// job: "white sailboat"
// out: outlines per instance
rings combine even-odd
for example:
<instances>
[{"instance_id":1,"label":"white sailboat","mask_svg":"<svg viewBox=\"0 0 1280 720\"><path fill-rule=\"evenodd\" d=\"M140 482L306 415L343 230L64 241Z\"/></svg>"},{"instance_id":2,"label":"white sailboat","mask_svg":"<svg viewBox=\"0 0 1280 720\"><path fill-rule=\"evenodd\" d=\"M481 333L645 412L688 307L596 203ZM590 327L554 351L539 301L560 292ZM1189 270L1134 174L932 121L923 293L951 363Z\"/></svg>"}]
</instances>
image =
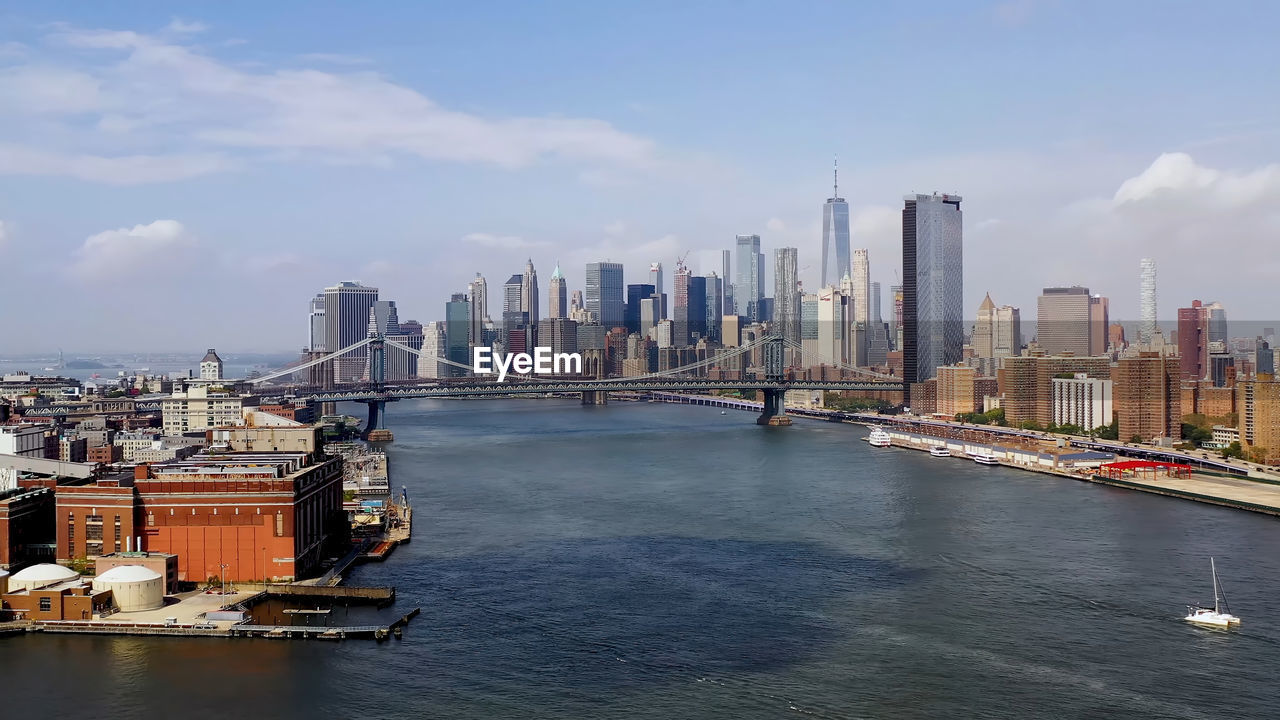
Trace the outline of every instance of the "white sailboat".
<instances>
[{"instance_id":1,"label":"white sailboat","mask_svg":"<svg viewBox=\"0 0 1280 720\"><path fill-rule=\"evenodd\" d=\"M1211 567L1214 595L1214 605L1213 609L1204 608L1196 606L1188 606L1188 615L1183 619L1189 622L1210 627L1225 628L1239 626L1241 622L1240 618L1230 614L1226 599L1216 574L1216 564L1211 556Z\"/></svg>"}]
</instances>

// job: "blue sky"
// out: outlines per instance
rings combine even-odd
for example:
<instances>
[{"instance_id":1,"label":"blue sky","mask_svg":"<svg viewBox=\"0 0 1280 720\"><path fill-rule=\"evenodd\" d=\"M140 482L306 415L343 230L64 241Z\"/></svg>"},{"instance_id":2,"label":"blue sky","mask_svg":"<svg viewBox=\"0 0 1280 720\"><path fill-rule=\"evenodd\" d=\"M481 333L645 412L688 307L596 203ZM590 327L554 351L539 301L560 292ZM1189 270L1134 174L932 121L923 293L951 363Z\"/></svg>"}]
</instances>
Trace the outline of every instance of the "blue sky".
<instances>
[{"instance_id":1,"label":"blue sky","mask_svg":"<svg viewBox=\"0 0 1280 720\"><path fill-rule=\"evenodd\" d=\"M737 233L759 233L766 249L796 246L806 287L817 287L822 202L829 195L831 156L841 157L841 193L853 206L855 247L869 247L873 279L888 287L900 265L900 204L904 192L951 191L965 196L966 305L971 314L986 292L1032 317L1039 287L1080 283L1112 298L1113 317L1136 315L1138 258L1158 259L1162 317L1194 298L1223 301L1231 318L1265 319L1276 315L1280 217L1280 93L1275 92L1279 9L1267 3L1013 1L938 5L873 3L391 3L47 4L0 9L0 261L11 297L39 299L41 322L12 306L0 315L0 354L64 347L86 350L284 350L304 345L306 299L313 291L347 278L379 286L405 319L439 320L445 300L481 271L495 287L532 257L545 285L557 260L575 289L589 260L623 261L633 282L653 260L670 266L687 251L695 271L718 269L707 261Z\"/></svg>"}]
</instances>

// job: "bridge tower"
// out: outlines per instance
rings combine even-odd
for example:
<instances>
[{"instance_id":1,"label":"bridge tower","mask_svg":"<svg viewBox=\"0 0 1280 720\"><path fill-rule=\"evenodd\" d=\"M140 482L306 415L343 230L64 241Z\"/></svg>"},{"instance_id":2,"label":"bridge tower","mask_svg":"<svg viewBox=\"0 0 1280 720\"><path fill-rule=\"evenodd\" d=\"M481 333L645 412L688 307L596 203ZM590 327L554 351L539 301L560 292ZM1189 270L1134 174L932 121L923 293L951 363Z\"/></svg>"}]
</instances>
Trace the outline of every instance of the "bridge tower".
<instances>
[{"instance_id":1,"label":"bridge tower","mask_svg":"<svg viewBox=\"0 0 1280 720\"><path fill-rule=\"evenodd\" d=\"M757 419L757 425L781 426L790 425L792 421L785 413L785 396L786 390L784 337L774 335L767 338L762 350L765 382L778 385L778 387L761 390L763 397L763 406L761 415Z\"/></svg>"},{"instance_id":2,"label":"bridge tower","mask_svg":"<svg viewBox=\"0 0 1280 720\"><path fill-rule=\"evenodd\" d=\"M381 333L371 330L368 351L370 382L375 392L381 393L385 390L386 370L385 341ZM389 442L393 440L393 433L385 427L385 406L386 402L385 397L365 402L369 408L368 419L365 431L365 438L371 442Z\"/></svg>"}]
</instances>

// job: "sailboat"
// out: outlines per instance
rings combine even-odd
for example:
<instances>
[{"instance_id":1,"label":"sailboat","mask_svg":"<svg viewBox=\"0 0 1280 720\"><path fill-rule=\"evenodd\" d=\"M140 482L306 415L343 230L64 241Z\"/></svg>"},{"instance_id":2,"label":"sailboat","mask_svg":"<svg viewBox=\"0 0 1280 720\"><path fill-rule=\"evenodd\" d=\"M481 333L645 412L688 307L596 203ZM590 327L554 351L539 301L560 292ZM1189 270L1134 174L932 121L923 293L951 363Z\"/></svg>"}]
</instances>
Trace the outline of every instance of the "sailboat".
<instances>
[{"instance_id":1,"label":"sailboat","mask_svg":"<svg viewBox=\"0 0 1280 720\"><path fill-rule=\"evenodd\" d=\"M1188 606L1188 614L1184 619L1189 622L1196 624L1226 629L1232 627L1239 626L1241 622L1240 618L1230 614L1226 599L1216 574L1216 564L1211 556L1211 569L1214 593L1214 605L1213 609L1204 608L1196 606Z\"/></svg>"}]
</instances>

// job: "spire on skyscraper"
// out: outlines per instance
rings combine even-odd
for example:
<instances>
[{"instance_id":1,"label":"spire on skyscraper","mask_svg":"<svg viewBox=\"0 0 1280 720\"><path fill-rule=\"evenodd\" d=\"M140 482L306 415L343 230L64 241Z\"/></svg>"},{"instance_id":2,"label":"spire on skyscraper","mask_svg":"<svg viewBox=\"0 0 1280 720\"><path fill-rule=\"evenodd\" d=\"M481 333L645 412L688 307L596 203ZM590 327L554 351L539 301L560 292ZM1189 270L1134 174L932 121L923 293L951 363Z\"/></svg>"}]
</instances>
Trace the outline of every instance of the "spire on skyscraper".
<instances>
[{"instance_id":1,"label":"spire on skyscraper","mask_svg":"<svg viewBox=\"0 0 1280 720\"><path fill-rule=\"evenodd\" d=\"M557 260L552 276L551 276L553 280L558 279L562 279L562 274Z\"/></svg>"},{"instance_id":2,"label":"spire on skyscraper","mask_svg":"<svg viewBox=\"0 0 1280 720\"><path fill-rule=\"evenodd\" d=\"M833 156L833 197L838 197L838 156Z\"/></svg>"}]
</instances>

